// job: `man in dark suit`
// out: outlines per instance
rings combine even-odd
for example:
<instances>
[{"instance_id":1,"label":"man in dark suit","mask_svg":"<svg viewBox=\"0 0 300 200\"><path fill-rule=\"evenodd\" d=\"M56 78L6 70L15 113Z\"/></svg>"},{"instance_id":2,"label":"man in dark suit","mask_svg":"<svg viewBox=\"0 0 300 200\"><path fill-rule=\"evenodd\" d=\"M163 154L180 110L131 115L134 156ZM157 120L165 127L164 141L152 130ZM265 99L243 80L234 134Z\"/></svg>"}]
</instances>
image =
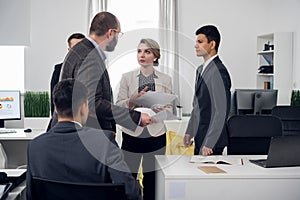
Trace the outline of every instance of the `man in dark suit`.
<instances>
[{"instance_id":1,"label":"man in dark suit","mask_svg":"<svg viewBox=\"0 0 300 200\"><path fill-rule=\"evenodd\" d=\"M55 65L54 70L52 74L50 83L51 101L51 115L53 115L54 109L54 107L52 93L53 90L55 85L58 83L61 71L62 65L64 63L60 63ZM82 40L82 39L86 37L83 34L79 33L73 33L72 36L71 34L67 40L68 46L68 51L75 45Z\"/></svg>"},{"instance_id":2,"label":"man in dark suit","mask_svg":"<svg viewBox=\"0 0 300 200\"><path fill-rule=\"evenodd\" d=\"M231 81L229 73L217 54L221 37L217 28L212 25L207 25L198 29L196 32L197 37L195 47L197 56L204 58L204 64L197 68L195 87L195 95L193 103L193 108L184 139L184 144L187 146L191 144L191 138L194 137L195 145L194 155L201 154L205 156L213 154L216 155L222 154L224 148L228 142L228 138L226 124L227 119L230 108L230 95Z\"/></svg>"},{"instance_id":3,"label":"man in dark suit","mask_svg":"<svg viewBox=\"0 0 300 200\"><path fill-rule=\"evenodd\" d=\"M58 83L61 71L61 70L63 63L59 63L54 66L54 70L51 77L50 86L50 94L51 100L50 98L51 108L51 116L53 115L54 111L53 97L52 93L55 85ZM73 34L69 36L67 40L68 46L68 51L75 45L79 42L85 37L83 34L79 33L73 33ZM48 126L47 131L51 128L51 125L52 119L51 119Z\"/></svg>"},{"instance_id":4,"label":"man in dark suit","mask_svg":"<svg viewBox=\"0 0 300 200\"><path fill-rule=\"evenodd\" d=\"M113 51L118 41L118 39L122 34L119 20L112 14L108 12L99 12L93 19L90 27L89 36L84 39L71 49L65 59L63 66L61 77L62 80L68 78L74 78L82 82L88 89L89 107L90 111L86 126L116 131L116 123L133 131L136 129L137 125L144 126L148 125L151 121L151 119L149 115L117 106L113 104L112 93L109 77L105 64L106 57L103 51Z\"/></svg>"},{"instance_id":5,"label":"man in dark suit","mask_svg":"<svg viewBox=\"0 0 300 200\"><path fill-rule=\"evenodd\" d=\"M50 131L43 134L31 141L28 147L28 153L27 157L28 161L26 182L27 200L31 199L31 191L32 177L42 178L57 181L61 181L83 183L125 183L125 192L128 199L142 199L141 192L138 182L132 176L124 160L122 152L117 146L111 131L101 130L87 127L83 127L87 119L89 110L88 105L88 92L85 86L81 83L72 79L68 79L60 82L54 87L53 97L56 111L58 115L58 122Z\"/></svg>"}]
</instances>

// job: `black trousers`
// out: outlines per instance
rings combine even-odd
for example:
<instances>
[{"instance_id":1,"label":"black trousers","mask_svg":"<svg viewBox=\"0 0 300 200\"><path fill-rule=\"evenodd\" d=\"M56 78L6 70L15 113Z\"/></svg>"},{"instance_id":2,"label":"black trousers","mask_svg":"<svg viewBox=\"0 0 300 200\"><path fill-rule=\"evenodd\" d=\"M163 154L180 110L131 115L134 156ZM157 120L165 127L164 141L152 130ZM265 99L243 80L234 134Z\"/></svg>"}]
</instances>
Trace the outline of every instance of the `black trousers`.
<instances>
[{"instance_id":1,"label":"black trousers","mask_svg":"<svg viewBox=\"0 0 300 200\"><path fill-rule=\"evenodd\" d=\"M136 179L142 158L143 176L143 187L144 185L143 194L143 200L154 200L155 198L155 155L165 155L166 139L166 134L156 137L152 137L149 133L147 129L145 128L142 134L138 137L134 137L127 134L123 132L122 134L123 138L122 144L122 148L124 155L125 160L132 174Z\"/></svg>"}]
</instances>

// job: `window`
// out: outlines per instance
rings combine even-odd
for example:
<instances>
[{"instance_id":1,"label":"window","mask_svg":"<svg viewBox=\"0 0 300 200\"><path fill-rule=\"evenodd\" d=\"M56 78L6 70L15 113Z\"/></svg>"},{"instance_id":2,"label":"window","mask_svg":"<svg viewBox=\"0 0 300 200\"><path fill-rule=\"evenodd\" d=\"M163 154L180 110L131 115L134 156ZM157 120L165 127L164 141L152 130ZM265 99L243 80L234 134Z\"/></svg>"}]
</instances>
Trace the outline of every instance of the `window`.
<instances>
[{"instance_id":1,"label":"window","mask_svg":"<svg viewBox=\"0 0 300 200\"><path fill-rule=\"evenodd\" d=\"M128 1L120 0L110 0L108 6L108 11L116 15L119 20L121 24L121 29L124 34L119 40L118 44L114 52L108 53L108 57L107 62L108 70L110 77L110 81L115 95L117 95L120 81L123 73L139 68L136 55L138 54L136 52L139 41L143 38L151 38L159 42L158 32L159 22L159 0L152 1L146 0L132 0Z\"/></svg>"},{"instance_id":2,"label":"window","mask_svg":"<svg viewBox=\"0 0 300 200\"><path fill-rule=\"evenodd\" d=\"M0 90L20 90L22 93L24 90L24 46L0 46Z\"/></svg>"}]
</instances>

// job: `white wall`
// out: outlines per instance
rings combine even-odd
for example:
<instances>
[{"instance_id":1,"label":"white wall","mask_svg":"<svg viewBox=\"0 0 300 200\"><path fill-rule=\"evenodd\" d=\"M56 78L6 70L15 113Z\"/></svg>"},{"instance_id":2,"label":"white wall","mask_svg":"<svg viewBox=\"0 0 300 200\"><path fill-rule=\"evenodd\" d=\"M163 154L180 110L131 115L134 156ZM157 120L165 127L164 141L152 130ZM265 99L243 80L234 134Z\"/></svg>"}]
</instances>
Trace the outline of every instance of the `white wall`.
<instances>
[{"instance_id":1,"label":"white wall","mask_svg":"<svg viewBox=\"0 0 300 200\"><path fill-rule=\"evenodd\" d=\"M9 15L12 24L18 26L17 22L21 23L24 21L23 17L29 21L27 25L30 33L30 42L27 44L28 40L24 39L19 44L28 45L25 48L25 90L42 91L50 90L50 81L52 73L54 69L54 65L62 62L67 52L67 39L73 32L80 32L86 35L88 30L88 18L87 11L88 1L84 0L23 0L19 2L19 0L0 0L1 5L0 11L14 8L13 14ZM22 110L22 120L18 121L19 120L6 121L6 127L14 127L23 128L23 116L24 112ZM12 39L16 37L14 33L10 33L10 29L6 29L5 33L9 33ZM0 37L3 37L1 25ZM24 34L27 34L26 29L25 30ZM0 25L2 20L0 18Z\"/></svg>"},{"instance_id":2,"label":"white wall","mask_svg":"<svg viewBox=\"0 0 300 200\"><path fill-rule=\"evenodd\" d=\"M30 44L30 0L0 0L0 45L21 45L21 46Z\"/></svg>"},{"instance_id":3,"label":"white wall","mask_svg":"<svg viewBox=\"0 0 300 200\"><path fill-rule=\"evenodd\" d=\"M31 16L30 20L31 42L29 47L25 51L25 90L49 90L50 80L55 64L62 62L67 52L67 39L73 32L80 32L86 35L87 31L88 23L87 7L88 5L86 0L31 0Z\"/></svg>"},{"instance_id":4,"label":"white wall","mask_svg":"<svg viewBox=\"0 0 300 200\"><path fill-rule=\"evenodd\" d=\"M294 88L300 88L300 60L297 56L300 50L300 24L296 21L300 16L299 10L300 6L300 0L229 0L225 1L219 0L210 1L198 0L188 0L184 1L179 1L179 21L180 41L179 46L181 59L180 60L180 74L182 79L181 90L181 97L184 108L183 112L191 112L191 107L192 95L194 91L194 79L195 69L202 61L195 56L194 46L195 34L196 29L205 24L214 24L218 26L222 34L222 38L219 55L228 68L232 78L233 88L246 88L255 87L255 81L257 64L256 45L256 36L260 34L283 31L290 31L294 32ZM49 90L49 84L54 65L60 62L62 62L67 52L67 45L66 40L69 35L74 32L81 32L86 34L88 25L87 12L88 1L84 0L25 0L30 2L30 7L26 6L18 9L30 9L30 44L25 50L25 90ZM21 17L16 14L16 19L12 19L12 22L17 21ZM1 0L1 6L3 1L10 1L8 0Z\"/></svg>"},{"instance_id":5,"label":"white wall","mask_svg":"<svg viewBox=\"0 0 300 200\"><path fill-rule=\"evenodd\" d=\"M220 56L230 72L233 86L232 88L255 88L257 68L256 39L257 35L275 32L294 32L294 70L293 88L300 88L300 57L298 57L300 45L300 25L296 20L300 18L300 0L288 0L284 1L276 0L228 0L224 1L220 0L209 1L199 0L189 0L185 1L179 1L179 30L180 34L185 36L185 39L181 39L179 44L180 54L184 59L181 59L180 68L180 73L184 80L181 84L181 101L184 107L183 112L191 112L192 95L194 91L195 68L200 65L203 61L196 57L194 48L195 38L195 31L204 24L213 24L217 26L221 33L221 43L219 51ZM189 65L185 60L192 62Z\"/></svg>"}]
</instances>

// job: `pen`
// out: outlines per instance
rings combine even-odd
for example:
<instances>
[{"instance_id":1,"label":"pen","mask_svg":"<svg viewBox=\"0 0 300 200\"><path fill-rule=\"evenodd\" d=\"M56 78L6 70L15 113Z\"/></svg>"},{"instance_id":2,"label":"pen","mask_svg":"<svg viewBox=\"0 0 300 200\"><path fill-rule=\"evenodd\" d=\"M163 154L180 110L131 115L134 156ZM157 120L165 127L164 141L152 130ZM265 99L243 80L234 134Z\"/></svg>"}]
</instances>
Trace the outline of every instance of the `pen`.
<instances>
[{"instance_id":1,"label":"pen","mask_svg":"<svg viewBox=\"0 0 300 200\"><path fill-rule=\"evenodd\" d=\"M241 157L241 164L244 165L243 159Z\"/></svg>"}]
</instances>

